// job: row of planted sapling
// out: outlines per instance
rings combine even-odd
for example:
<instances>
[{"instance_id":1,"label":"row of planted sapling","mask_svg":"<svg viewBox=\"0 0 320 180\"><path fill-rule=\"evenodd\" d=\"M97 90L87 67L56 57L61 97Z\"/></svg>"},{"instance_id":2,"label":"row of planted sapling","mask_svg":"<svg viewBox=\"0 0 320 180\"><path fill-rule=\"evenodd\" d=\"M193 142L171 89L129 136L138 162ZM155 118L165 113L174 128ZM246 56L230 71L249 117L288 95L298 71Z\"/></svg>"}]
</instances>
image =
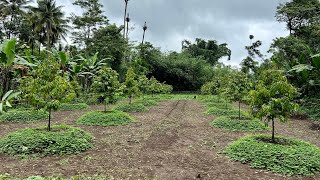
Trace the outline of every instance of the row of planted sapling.
<instances>
[{"instance_id":1,"label":"row of planted sapling","mask_svg":"<svg viewBox=\"0 0 320 180\"><path fill-rule=\"evenodd\" d=\"M272 70L265 70L261 75L255 85L254 90L248 88L244 88L246 83L242 83L245 78L241 78L234 76L238 80L232 81L233 76L229 76L227 81L215 81L219 83L206 84L203 88L203 92L217 93L212 89L218 89L222 87L224 90L223 94L226 99L239 101L238 118L233 118L238 114L232 104L224 105L227 101L223 102L218 96L209 97L205 102L208 108L208 113L219 117L209 123L214 127L227 129L234 131L265 131L270 129L265 126L271 123L271 135L250 135L240 139L232 143L225 149L224 153L229 157L234 160L250 164L251 168L266 169L278 173L289 175L314 175L320 173L320 149L316 146L298 139L278 136L274 136L276 127L275 122L277 119L281 122L287 122L290 115L298 109L298 105L293 101L299 94L296 89L290 84L285 76L280 71ZM240 98L245 96L245 94L249 94L250 114L241 112L240 109ZM241 115L246 117L244 121L240 117ZM226 83L222 85L214 86L220 83ZM234 92L237 96L232 96Z\"/></svg>"},{"instance_id":2,"label":"row of planted sapling","mask_svg":"<svg viewBox=\"0 0 320 180\"><path fill-rule=\"evenodd\" d=\"M82 76L67 76L67 72L61 70L61 64L51 52L48 52L46 59L36 64L32 64L32 69L27 76L22 77L19 83L19 92L8 91L1 97L0 108L0 121L13 122L30 122L48 120L47 127L31 128L27 128L8 135L0 140L0 153L23 156L28 155L36 155L43 156L55 154L72 154L84 151L92 147L92 139L91 135L78 128L62 125L52 125L52 113L60 109L65 110L88 110L90 107L84 103L80 104L70 104L75 98L79 98L80 95L78 90L79 86L75 80ZM153 94L160 93L168 93L172 91L172 87L159 82L153 78L149 79L142 75L138 76L132 67L129 68L124 82L120 84L118 73L109 67L105 66L95 73L90 84L91 89L104 103L104 111L89 112L77 120L77 124L84 125L112 126L125 125L137 121L123 111L129 108L128 112L144 111L148 109L146 107L157 104L147 99L133 101L133 97L141 96L141 92ZM14 53L15 41L7 41L3 46L4 49L11 49L7 51L3 51L4 55L1 60L12 61L12 65L16 59ZM122 110L123 104L116 106L116 110L108 111L107 105L116 102L117 98L124 95L129 97L129 105ZM19 100L25 100L32 109L14 109L6 112L7 109L12 107L12 100L19 96ZM57 53L60 58L66 58L65 53ZM143 110L131 108L137 105ZM97 59L97 54L92 58ZM89 82L83 84L89 85Z\"/></svg>"}]
</instances>

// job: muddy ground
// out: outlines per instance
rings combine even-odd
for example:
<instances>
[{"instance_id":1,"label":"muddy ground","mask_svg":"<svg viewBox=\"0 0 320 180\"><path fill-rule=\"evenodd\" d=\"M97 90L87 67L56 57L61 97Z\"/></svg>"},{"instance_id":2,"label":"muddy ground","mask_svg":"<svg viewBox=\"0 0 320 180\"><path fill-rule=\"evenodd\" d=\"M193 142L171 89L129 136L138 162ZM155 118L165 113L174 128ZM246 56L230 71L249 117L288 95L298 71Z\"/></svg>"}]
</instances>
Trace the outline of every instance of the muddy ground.
<instances>
[{"instance_id":1,"label":"muddy ground","mask_svg":"<svg viewBox=\"0 0 320 180\"><path fill-rule=\"evenodd\" d=\"M234 132L211 127L207 124L215 117L204 115L205 110L198 101L181 100L179 101L168 101L162 102L157 106L152 108L146 113L131 113L139 122L123 127L95 127L79 126L75 124L75 120L88 111L58 112L54 114L53 122L57 124L62 123L82 128L94 136L94 148L81 154L70 156L59 156L22 160L0 154L0 174L8 173L16 177L27 177L32 175L51 176L61 175L67 177L78 175L90 176L101 175L118 179L128 178L133 179L143 178L152 179L222 179L320 179L320 176L306 177L286 177L263 170L252 169L247 165L232 161L222 154L223 149L231 142L250 133ZM303 139L320 147L320 131L309 129L313 122L306 120L292 120L290 124L276 124L276 134ZM46 125L46 122L28 124L0 123L0 137L21 128ZM103 107L95 106L91 110L103 109Z\"/></svg>"}]
</instances>

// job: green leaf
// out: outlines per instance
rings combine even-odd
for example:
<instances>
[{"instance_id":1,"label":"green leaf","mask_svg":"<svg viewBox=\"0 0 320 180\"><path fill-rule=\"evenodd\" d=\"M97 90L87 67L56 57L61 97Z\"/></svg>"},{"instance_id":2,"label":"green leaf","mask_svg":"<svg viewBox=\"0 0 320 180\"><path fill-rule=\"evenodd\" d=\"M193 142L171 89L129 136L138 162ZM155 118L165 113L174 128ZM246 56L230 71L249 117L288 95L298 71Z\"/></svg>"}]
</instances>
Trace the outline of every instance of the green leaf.
<instances>
[{"instance_id":1,"label":"green leaf","mask_svg":"<svg viewBox=\"0 0 320 180\"><path fill-rule=\"evenodd\" d=\"M58 52L59 60L60 58L61 63L65 65L66 64L68 60L67 55L65 52Z\"/></svg>"},{"instance_id":2,"label":"green leaf","mask_svg":"<svg viewBox=\"0 0 320 180\"><path fill-rule=\"evenodd\" d=\"M26 66L35 67L36 65L32 63L31 63L25 59L19 56L17 56L16 60L14 62L20 65L22 65Z\"/></svg>"},{"instance_id":3,"label":"green leaf","mask_svg":"<svg viewBox=\"0 0 320 180\"><path fill-rule=\"evenodd\" d=\"M11 65L15 57L15 49L16 39L12 39L12 40L7 41L4 46L3 48L3 52L6 54L7 60L7 64L10 65Z\"/></svg>"},{"instance_id":4,"label":"green leaf","mask_svg":"<svg viewBox=\"0 0 320 180\"><path fill-rule=\"evenodd\" d=\"M297 65L291 68L293 69L289 70L289 72L295 72L299 73L303 71L311 71L314 67L311 66L306 64L301 64Z\"/></svg>"},{"instance_id":5,"label":"green leaf","mask_svg":"<svg viewBox=\"0 0 320 180\"><path fill-rule=\"evenodd\" d=\"M11 91L6 92L4 96L2 97L2 101L5 101L9 95L13 92L13 90L9 90Z\"/></svg>"},{"instance_id":6,"label":"green leaf","mask_svg":"<svg viewBox=\"0 0 320 180\"><path fill-rule=\"evenodd\" d=\"M11 107L12 107L11 103L8 101L6 101L6 106Z\"/></svg>"},{"instance_id":7,"label":"green leaf","mask_svg":"<svg viewBox=\"0 0 320 180\"><path fill-rule=\"evenodd\" d=\"M319 71L320 69L320 54L319 54L312 56L312 62L313 66L317 68Z\"/></svg>"},{"instance_id":8,"label":"green leaf","mask_svg":"<svg viewBox=\"0 0 320 180\"><path fill-rule=\"evenodd\" d=\"M17 93L13 93L8 96L7 100L11 100L12 98L16 98L17 96L21 94L21 92L15 92Z\"/></svg>"}]
</instances>

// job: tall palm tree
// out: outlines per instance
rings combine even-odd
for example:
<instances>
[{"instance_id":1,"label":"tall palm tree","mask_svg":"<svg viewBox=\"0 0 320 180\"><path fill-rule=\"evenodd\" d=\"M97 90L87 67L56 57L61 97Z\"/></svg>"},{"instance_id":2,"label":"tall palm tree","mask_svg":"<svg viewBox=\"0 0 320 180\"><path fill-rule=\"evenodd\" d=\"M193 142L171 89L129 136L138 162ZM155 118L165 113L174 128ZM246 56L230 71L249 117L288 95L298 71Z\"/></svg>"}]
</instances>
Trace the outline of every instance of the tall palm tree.
<instances>
[{"instance_id":1,"label":"tall palm tree","mask_svg":"<svg viewBox=\"0 0 320 180\"><path fill-rule=\"evenodd\" d=\"M64 14L62 10L62 6L57 6L55 0L38 0L37 3L37 7L32 7L31 10L37 14L38 20L38 24L36 27L36 31L38 32L42 32L43 34L46 38L45 44L47 45L47 49L51 49L49 48L60 38L66 39L64 37L68 30L67 20L65 19L64 18Z\"/></svg>"},{"instance_id":2,"label":"tall palm tree","mask_svg":"<svg viewBox=\"0 0 320 180\"><path fill-rule=\"evenodd\" d=\"M147 28L147 24L146 21L143 27L143 32L142 45L143 45L145 37L145 33L148 27Z\"/></svg>"},{"instance_id":3,"label":"tall palm tree","mask_svg":"<svg viewBox=\"0 0 320 180\"><path fill-rule=\"evenodd\" d=\"M39 40L39 34L40 33L36 32L36 28L38 24L38 18L36 13L31 11L30 11L26 13L24 19L25 22L23 23L27 24L28 27L31 27L31 29L30 33L28 37L26 37L27 39L26 38L27 43L31 44L31 50L32 56L34 53L34 48L35 42L38 38Z\"/></svg>"},{"instance_id":4,"label":"tall palm tree","mask_svg":"<svg viewBox=\"0 0 320 180\"><path fill-rule=\"evenodd\" d=\"M124 0L125 2L125 6L124 19L124 27L123 38L125 38L126 30L126 23L127 9L129 0Z\"/></svg>"},{"instance_id":5,"label":"tall palm tree","mask_svg":"<svg viewBox=\"0 0 320 180\"><path fill-rule=\"evenodd\" d=\"M20 23L19 17L24 14L24 10L26 10L27 6L27 4L31 1L29 0L0 0L0 15L3 26L6 26L3 24L7 23L8 28L6 30L7 35L8 39L12 38L12 34L13 36L16 32L17 34L17 28L19 25L15 23Z\"/></svg>"}]
</instances>

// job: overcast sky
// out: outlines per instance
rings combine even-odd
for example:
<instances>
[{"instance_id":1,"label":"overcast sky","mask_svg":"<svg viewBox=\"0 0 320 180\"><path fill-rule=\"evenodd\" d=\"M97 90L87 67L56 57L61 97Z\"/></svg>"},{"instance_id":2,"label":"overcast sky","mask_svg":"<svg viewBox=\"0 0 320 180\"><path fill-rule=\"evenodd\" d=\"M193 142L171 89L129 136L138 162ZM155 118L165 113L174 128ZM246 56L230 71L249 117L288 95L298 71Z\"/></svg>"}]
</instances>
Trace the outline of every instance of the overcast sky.
<instances>
[{"instance_id":1,"label":"overcast sky","mask_svg":"<svg viewBox=\"0 0 320 180\"><path fill-rule=\"evenodd\" d=\"M185 39L193 41L195 38L212 39L217 40L219 44L223 43L227 43L232 52L232 59L225 64L237 65L248 55L243 46L250 44L249 35L254 35L256 40L261 40L264 45L260 48L265 55L272 41L276 37L287 36L288 32L285 27L285 24L281 24L276 21L275 16L276 6L289 0L129 0L128 9L131 19L130 41L141 41L143 32L142 27L145 21L147 21L148 28L145 39L161 49L163 51L181 51L181 41ZM103 0L99 1L104 5L104 11L110 22L119 25L123 25L124 5L124 0ZM57 0L57 3L64 6L64 9L68 14L72 12L79 14L82 10L72 5L73 0Z\"/></svg>"}]
</instances>

